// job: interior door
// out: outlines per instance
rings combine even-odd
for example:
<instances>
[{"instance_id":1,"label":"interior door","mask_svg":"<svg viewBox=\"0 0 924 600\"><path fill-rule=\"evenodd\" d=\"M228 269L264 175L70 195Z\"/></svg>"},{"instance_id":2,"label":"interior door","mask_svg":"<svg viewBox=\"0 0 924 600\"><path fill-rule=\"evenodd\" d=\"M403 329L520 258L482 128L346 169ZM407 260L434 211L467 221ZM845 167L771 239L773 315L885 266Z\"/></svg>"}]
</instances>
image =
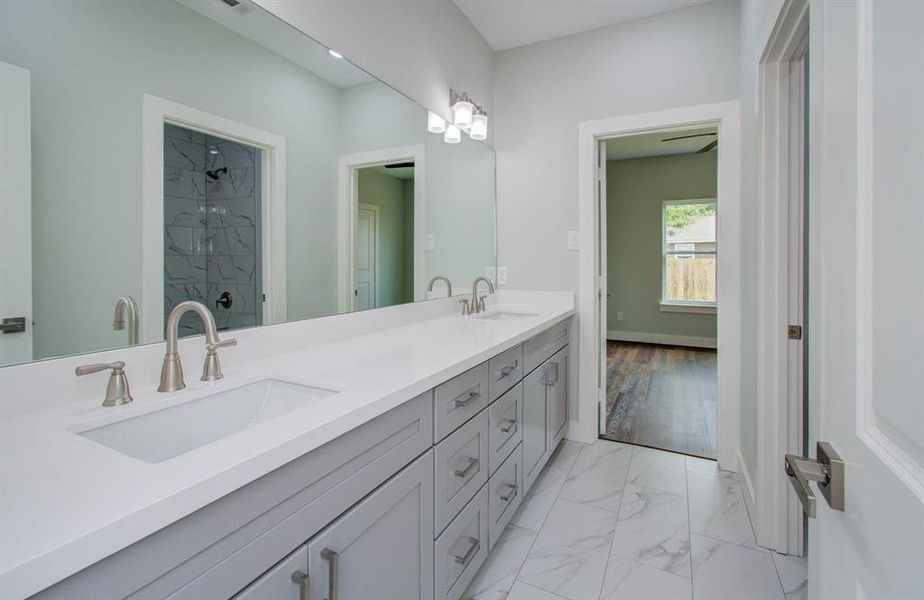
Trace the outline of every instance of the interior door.
<instances>
[{"instance_id":1,"label":"interior door","mask_svg":"<svg viewBox=\"0 0 924 600\"><path fill-rule=\"evenodd\" d=\"M0 365L31 361L33 357L32 322L31 189L31 146L30 71L0 61L0 316L4 321L0 342ZM7 319L22 319L20 328L18 321L12 322Z\"/></svg>"},{"instance_id":2,"label":"interior door","mask_svg":"<svg viewBox=\"0 0 924 600\"><path fill-rule=\"evenodd\" d=\"M372 207L364 205L359 205L357 219L357 231L355 244L356 278L356 285L354 303L354 309L361 310L376 307L377 217L377 211Z\"/></svg>"},{"instance_id":3,"label":"interior door","mask_svg":"<svg viewBox=\"0 0 924 600\"><path fill-rule=\"evenodd\" d=\"M809 523L809 598L920 598L924 588L924 296L924 170L921 163L924 148L924 4L918 0L861 2L815 2L811 9L812 165L812 207L817 213L817 234L812 237L814 267L811 358L812 428L815 439L830 442L845 462L845 512L834 511L819 497L818 516Z\"/></svg>"}]
</instances>

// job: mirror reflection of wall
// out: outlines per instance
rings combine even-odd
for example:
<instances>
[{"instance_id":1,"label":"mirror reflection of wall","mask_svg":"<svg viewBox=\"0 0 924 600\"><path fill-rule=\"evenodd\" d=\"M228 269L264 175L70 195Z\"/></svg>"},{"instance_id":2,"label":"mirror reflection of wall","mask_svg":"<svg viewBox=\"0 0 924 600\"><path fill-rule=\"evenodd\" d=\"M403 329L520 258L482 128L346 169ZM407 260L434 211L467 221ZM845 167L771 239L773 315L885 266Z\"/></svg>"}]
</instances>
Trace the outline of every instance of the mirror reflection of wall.
<instances>
[{"instance_id":1,"label":"mirror reflection of wall","mask_svg":"<svg viewBox=\"0 0 924 600\"><path fill-rule=\"evenodd\" d=\"M3 165L29 181L13 201L32 240L23 245L31 256L1 251L17 240L0 239L0 260L14 260L23 273L20 282L2 286L0 310L31 294L15 311L26 317L28 340L17 354L2 352L5 363L126 346L131 326L113 327L117 299L125 297L136 301L139 343L162 341L165 317L176 303L190 298L204 302L222 329L248 327L427 299L427 281L435 274L449 275L459 291L494 267L494 153L490 146L467 139L452 146L426 131L427 110L246 0L234 8L218 0L44 0L8 0L0 4L0 61L5 69L25 74L27 103L3 102L3 121L26 122L31 150L18 165ZM370 228L371 211L358 205L376 206L377 254L365 254L375 260L372 287L359 299L356 227ZM180 324L183 335L198 334L200 325L191 319ZM374 165L352 159L377 155L387 157ZM5 135L4 144L26 145ZM395 153L401 161L413 165L395 168Z\"/></svg>"}]
</instances>

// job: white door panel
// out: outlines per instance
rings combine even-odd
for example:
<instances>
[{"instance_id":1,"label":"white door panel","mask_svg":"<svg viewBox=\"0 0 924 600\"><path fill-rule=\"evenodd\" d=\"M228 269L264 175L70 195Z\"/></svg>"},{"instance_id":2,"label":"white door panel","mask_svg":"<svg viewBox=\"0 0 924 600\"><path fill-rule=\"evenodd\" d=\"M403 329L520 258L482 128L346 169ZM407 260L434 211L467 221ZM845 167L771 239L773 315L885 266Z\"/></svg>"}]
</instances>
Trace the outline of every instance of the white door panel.
<instances>
[{"instance_id":1,"label":"white door panel","mask_svg":"<svg viewBox=\"0 0 924 600\"><path fill-rule=\"evenodd\" d=\"M0 334L0 365L31 361L33 357L32 326L31 185L31 146L30 71L0 61L0 318L25 317L25 332Z\"/></svg>"},{"instance_id":2,"label":"white door panel","mask_svg":"<svg viewBox=\"0 0 924 600\"><path fill-rule=\"evenodd\" d=\"M358 209L355 257L356 265L356 290L354 302L354 309L359 310L374 308L376 304L377 234L377 211L372 208L360 205Z\"/></svg>"},{"instance_id":3,"label":"white door panel","mask_svg":"<svg viewBox=\"0 0 924 600\"><path fill-rule=\"evenodd\" d=\"M830 442L846 462L844 513L831 510L819 495L818 516L809 526L810 597L920 598L924 590L924 290L924 112L924 2L908 0L889 2L814 2L811 20L813 119L819 120L813 132L817 203L818 235L815 241L819 274L811 346L814 438Z\"/></svg>"}]
</instances>

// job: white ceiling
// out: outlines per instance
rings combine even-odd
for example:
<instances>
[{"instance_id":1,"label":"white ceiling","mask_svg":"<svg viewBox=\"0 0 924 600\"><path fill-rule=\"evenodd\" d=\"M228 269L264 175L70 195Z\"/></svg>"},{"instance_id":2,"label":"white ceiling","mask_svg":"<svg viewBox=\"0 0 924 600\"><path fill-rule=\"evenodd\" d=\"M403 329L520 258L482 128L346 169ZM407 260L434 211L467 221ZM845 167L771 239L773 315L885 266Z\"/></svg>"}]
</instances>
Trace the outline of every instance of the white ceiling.
<instances>
[{"instance_id":1,"label":"white ceiling","mask_svg":"<svg viewBox=\"0 0 924 600\"><path fill-rule=\"evenodd\" d=\"M713 134L718 131L715 126L701 127L669 130L610 139L606 141L606 148L607 160L620 160L658 156L695 153L711 142L719 138ZM679 140L661 141L665 139L693 135L699 136Z\"/></svg>"},{"instance_id":2,"label":"white ceiling","mask_svg":"<svg viewBox=\"0 0 924 600\"><path fill-rule=\"evenodd\" d=\"M625 22L703 3L710 0L453 0L494 50L503 50Z\"/></svg>"},{"instance_id":3,"label":"white ceiling","mask_svg":"<svg viewBox=\"0 0 924 600\"><path fill-rule=\"evenodd\" d=\"M340 88L375 81L374 77L345 60L335 58L329 55L327 48L255 4L250 0L243 0L234 8L217 0L205 2L201 0L178 0L176 1L311 72L336 87Z\"/></svg>"}]
</instances>

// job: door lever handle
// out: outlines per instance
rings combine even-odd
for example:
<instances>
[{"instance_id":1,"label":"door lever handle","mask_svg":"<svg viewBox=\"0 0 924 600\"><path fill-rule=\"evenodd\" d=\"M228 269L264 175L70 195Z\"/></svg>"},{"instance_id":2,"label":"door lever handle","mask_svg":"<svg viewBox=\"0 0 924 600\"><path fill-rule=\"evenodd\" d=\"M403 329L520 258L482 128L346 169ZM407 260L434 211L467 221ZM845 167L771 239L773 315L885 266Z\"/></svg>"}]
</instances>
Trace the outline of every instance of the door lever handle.
<instances>
[{"instance_id":1,"label":"door lever handle","mask_svg":"<svg viewBox=\"0 0 924 600\"><path fill-rule=\"evenodd\" d=\"M785 456L784 469L803 507L805 514L810 518L816 518L816 497L808 481L816 481L823 496L832 509L844 512L844 462L831 445L826 442L817 442L816 447L816 459L789 454Z\"/></svg>"}]
</instances>

